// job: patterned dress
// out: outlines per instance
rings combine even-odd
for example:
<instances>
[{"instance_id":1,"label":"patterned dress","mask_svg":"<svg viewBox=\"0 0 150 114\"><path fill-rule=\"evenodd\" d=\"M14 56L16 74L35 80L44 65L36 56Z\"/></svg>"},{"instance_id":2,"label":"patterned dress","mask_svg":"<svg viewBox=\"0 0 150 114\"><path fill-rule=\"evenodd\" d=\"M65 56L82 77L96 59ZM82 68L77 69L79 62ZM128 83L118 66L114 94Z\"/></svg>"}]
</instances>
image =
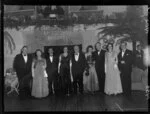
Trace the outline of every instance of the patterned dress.
<instances>
[{"instance_id":1,"label":"patterned dress","mask_svg":"<svg viewBox=\"0 0 150 114\"><path fill-rule=\"evenodd\" d=\"M86 55L86 59L88 64L87 68L88 66L88 72L86 75L86 71L84 72L83 79L84 91L87 92L92 92L100 90L99 89L99 87L98 80L95 68L94 63L92 56L93 55L90 55L86 54L85 57Z\"/></svg>"},{"instance_id":2,"label":"patterned dress","mask_svg":"<svg viewBox=\"0 0 150 114\"><path fill-rule=\"evenodd\" d=\"M45 59L41 59L43 60L34 60L34 64L35 62L34 67L34 74L32 87L32 91L31 95L37 98L40 98L48 96L49 92L48 85L48 80L46 76L45 78L45 72L44 74L45 68L42 67L46 64L46 63Z\"/></svg>"}]
</instances>

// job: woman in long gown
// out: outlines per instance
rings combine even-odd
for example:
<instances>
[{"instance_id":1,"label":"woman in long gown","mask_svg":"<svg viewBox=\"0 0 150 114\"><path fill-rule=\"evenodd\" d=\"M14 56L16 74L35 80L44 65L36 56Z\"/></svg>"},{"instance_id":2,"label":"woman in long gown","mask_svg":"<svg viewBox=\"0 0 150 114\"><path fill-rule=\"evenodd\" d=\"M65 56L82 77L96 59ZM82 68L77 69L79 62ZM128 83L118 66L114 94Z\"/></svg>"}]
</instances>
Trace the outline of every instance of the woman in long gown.
<instances>
[{"instance_id":1,"label":"woman in long gown","mask_svg":"<svg viewBox=\"0 0 150 114\"><path fill-rule=\"evenodd\" d=\"M36 57L33 61L32 66L32 75L33 79L32 88L32 92L31 94L33 97L40 98L48 96L49 93L48 84L47 74L45 70L46 66L46 61L43 57L42 59L42 51L38 49L37 51L36 49Z\"/></svg>"},{"instance_id":2,"label":"woman in long gown","mask_svg":"<svg viewBox=\"0 0 150 114\"><path fill-rule=\"evenodd\" d=\"M105 59L105 71L106 75L105 82L105 90L104 90L106 94L110 95L112 94L116 95L117 94L122 93L122 86L120 77L120 73L117 65L118 60L117 58L117 54L114 50L113 52L113 44L108 44L107 49L109 50L106 52Z\"/></svg>"},{"instance_id":3,"label":"woman in long gown","mask_svg":"<svg viewBox=\"0 0 150 114\"><path fill-rule=\"evenodd\" d=\"M71 91L71 84L70 69L70 57L68 53L68 48L66 47L63 48L63 53L60 55L59 59L58 72L60 76L62 84L62 90L63 94L67 95L68 97L70 95Z\"/></svg>"},{"instance_id":4,"label":"woman in long gown","mask_svg":"<svg viewBox=\"0 0 150 114\"><path fill-rule=\"evenodd\" d=\"M94 93L94 92L99 90L98 78L97 77L96 71L94 65L95 64L93 59L92 50L93 52L93 47L91 45L87 47L87 53L85 55L88 65L87 63L87 67L84 73L83 78L84 91L87 92Z\"/></svg>"}]
</instances>

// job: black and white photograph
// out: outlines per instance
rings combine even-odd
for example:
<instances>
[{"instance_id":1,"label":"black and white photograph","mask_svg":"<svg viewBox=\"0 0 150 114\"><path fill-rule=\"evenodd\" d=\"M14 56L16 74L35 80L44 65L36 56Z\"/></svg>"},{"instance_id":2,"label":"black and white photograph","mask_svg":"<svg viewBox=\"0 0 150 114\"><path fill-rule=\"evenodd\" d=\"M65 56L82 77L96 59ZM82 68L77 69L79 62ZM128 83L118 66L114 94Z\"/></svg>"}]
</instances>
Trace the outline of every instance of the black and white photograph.
<instances>
[{"instance_id":1,"label":"black and white photograph","mask_svg":"<svg viewBox=\"0 0 150 114\"><path fill-rule=\"evenodd\" d=\"M4 61L4 89L4 112L37 112L41 111L46 112L69 111L73 112L82 111L88 111L93 112L97 111L102 112L118 112L139 111L148 112L149 87L148 82L148 68L150 64L150 50L148 42L148 5L68 5L50 5L4 5L3 17Z\"/></svg>"}]
</instances>

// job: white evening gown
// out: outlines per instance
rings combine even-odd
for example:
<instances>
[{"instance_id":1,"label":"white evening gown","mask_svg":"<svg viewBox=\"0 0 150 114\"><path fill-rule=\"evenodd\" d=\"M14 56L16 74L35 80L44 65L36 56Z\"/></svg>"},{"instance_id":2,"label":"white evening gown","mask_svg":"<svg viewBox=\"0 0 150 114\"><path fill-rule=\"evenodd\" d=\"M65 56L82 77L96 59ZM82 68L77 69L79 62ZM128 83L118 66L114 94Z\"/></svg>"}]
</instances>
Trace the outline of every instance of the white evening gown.
<instances>
[{"instance_id":1,"label":"white evening gown","mask_svg":"<svg viewBox=\"0 0 150 114\"><path fill-rule=\"evenodd\" d=\"M124 92L122 90L122 86L120 77L120 73L117 65L118 58L117 60L117 53L113 52L106 52L105 61L105 67L106 71L104 72L106 72L105 85L105 90L104 90L106 94L111 95L111 94L115 94L116 96L116 94Z\"/></svg>"}]
</instances>

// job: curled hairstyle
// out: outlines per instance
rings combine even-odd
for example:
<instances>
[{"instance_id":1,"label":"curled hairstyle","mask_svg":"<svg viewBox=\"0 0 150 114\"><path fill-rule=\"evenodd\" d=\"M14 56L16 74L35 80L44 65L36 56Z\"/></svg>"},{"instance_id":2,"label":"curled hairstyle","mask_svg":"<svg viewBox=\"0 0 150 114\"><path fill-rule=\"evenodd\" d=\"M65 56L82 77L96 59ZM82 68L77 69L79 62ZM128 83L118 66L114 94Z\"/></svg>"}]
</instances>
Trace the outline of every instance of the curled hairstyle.
<instances>
[{"instance_id":1,"label":"curled hairstyle","mask_svg":"<svg viewBox=\"0 0 150 114\"><path fill-rule=\"evenodd\" d=\"M111 45L113 50L113 43L108 43L106 47L106 48L108 52L108 46Z\"/></svg>"},{"instance_id":2,"label":"curled hairstyle","mask_svg":"<svg viewBox=\"0 0 150 114\"><path fill-rule=\"evenodd\" d=\"M86 52L88 52L89 48L92 48L93 50L93 46L91 45L90 45L86 48Z\"/></svg>"},{"instance_id":3,"label":"curled hairstyle","mask_svg":"<svg viewBox=\"0 0 150 114\"><path fill-rule=\"evenodd\" d=\"M65 46L64 48L63 46L63 51L64 53L64 49L67 48L68 52L69 50L67 46Z\"/></svg>"},{"instance_id":4,"label":"curled hairstyle","mask_svg":"<svg viewBox=\"0 0 150 114\"><path fill-rule=\"evenodd\" d=\"M44 57L43 53L41 49L37 49L35 52L35 59L37 59L37 52L40 51L41 53L41 57L44 58Z\"/></svg>"}]
</instances>

